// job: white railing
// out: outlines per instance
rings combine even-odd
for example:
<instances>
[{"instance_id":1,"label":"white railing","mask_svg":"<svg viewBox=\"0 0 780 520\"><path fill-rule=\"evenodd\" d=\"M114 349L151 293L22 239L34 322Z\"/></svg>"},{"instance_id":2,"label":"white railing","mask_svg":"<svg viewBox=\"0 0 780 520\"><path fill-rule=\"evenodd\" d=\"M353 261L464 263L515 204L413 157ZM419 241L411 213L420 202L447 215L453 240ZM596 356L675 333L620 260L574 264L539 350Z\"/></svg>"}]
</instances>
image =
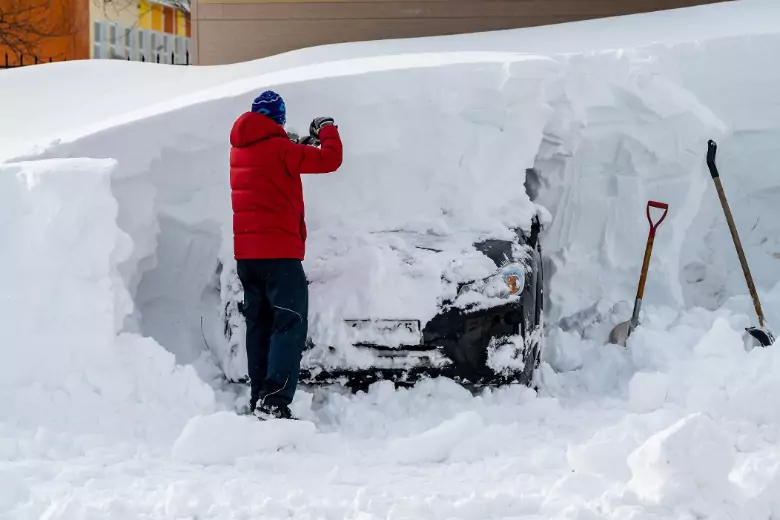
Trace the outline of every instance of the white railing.
<instances>
[{"instance_id":1,"label":"white railing","mask_svg":"<svg viewBox=\"0 0 780 520\"><path fill-rule=\"evenodd\" d=\"M93 23L92 46L92 57L96 59L117 59L183 65L189 64L189 44L190 38L147 29L141 29L133 27L124 27L116 22L104 21L97 21Z\"/></svg>"}]
</instances>

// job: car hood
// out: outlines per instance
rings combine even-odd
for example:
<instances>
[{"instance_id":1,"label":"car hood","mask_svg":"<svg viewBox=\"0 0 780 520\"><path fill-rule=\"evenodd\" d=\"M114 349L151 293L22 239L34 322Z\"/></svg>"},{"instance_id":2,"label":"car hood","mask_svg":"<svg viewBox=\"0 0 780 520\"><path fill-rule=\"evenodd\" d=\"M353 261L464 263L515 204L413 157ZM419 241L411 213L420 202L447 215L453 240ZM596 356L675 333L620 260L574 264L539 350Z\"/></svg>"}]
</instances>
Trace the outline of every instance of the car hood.
<instances>
[{"instance_id":1,"label":"car hood","mask_svg":"<svg viewBox=\"0 0 780 520\"><path fill-rule=\"evenodd\" d=\"M310 285L310 335L315 343L332 344L345 343L347 330L344 320L419 320L422 326L439 312L443 300L455 298L461 284L488 277L498 271L495 262L475 247L474 243L487 238L476 234L463 233L452 235L422 233L400 230L346 234L342 236L329 236L313 235L309 242L305 266Z\"/></svg>"}]
</instances>

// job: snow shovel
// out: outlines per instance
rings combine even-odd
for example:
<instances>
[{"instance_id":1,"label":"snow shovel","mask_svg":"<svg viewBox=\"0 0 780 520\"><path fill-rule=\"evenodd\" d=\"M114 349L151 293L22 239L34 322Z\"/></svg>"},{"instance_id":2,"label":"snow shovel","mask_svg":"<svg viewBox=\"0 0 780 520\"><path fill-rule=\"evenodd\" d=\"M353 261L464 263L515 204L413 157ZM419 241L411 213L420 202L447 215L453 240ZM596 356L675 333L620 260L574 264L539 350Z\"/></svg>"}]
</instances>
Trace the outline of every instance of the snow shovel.
<instances>
[{"instance_id":1,"label":"snow shovel","mask_svg":"<svg viewBox=\"0 0 780 520\"><path fill-rule=\"evenodd\" d=\"M758 317L759 323L759 327L749 327L745 330L758 341L762 346L766 347L774 344L774 338L771 332L766 325L764 316L753 281L736 228L732 215L730 211L720 179L718 170L715 161L717 145L713 140L708 140L707 164L715 185L734 243L740 262L754 305L755 310Z\"/></svg>"},{"instance_id":2,"label":"snow shovel","mask_svg":"<svg viewBox=\"0 0 780 520\"><path fill-rule=\"evenodd\" d=\"M645 250L643 263L632 316L630 320L620 323L614 327L609 336L609 343L618 344L625 347L628 337L639 324L639 318L650 259L656 231L665 218L668 212L668 204L654 201L649 201L646 210L650 228ZM656 222L653 221L650 212L651 208L663 209L663 213L660 219Z\"/></svg>"}]
</instances>

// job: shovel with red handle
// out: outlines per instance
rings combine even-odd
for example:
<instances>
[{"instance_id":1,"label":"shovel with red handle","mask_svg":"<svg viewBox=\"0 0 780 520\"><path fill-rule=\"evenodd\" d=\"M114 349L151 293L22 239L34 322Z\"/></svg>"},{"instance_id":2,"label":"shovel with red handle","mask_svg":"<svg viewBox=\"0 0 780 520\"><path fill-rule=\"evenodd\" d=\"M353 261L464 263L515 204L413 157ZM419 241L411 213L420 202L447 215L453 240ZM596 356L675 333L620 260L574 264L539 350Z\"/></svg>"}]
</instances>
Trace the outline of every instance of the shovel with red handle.
<instances>
[{"instance_id":1,"label":"shovel with red handle","mask_svg":"<svg viewBox=\"0 0 780 520\"><path fill-rule=\"evenodd\" d=\"M625 346L628 337L638 325L644 291L653 244L657 229L666 217L668 210L668 204L654 201L649 201L646 210L650 228L645 250L639 283L637 291L633 313L631 319L615 326L609 336L609 342ZM651 207L663 210L663 214L657 222L653 222L650 212Z\"/></svg>"}]
</instances>

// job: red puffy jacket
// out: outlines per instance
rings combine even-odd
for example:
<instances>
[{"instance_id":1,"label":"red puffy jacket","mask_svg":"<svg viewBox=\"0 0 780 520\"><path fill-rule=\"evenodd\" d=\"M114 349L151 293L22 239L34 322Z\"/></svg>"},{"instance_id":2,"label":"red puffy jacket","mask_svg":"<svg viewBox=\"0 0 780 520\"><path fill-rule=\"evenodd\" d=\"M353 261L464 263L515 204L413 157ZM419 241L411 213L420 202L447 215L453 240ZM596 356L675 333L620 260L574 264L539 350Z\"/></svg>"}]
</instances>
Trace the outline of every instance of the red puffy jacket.
<instances>
[{"instance_id":1,"label":"red puffy jacket","mask_svg":"<svg viewBox=\"0 0 780 520\"><path fill-rule=\"evenodd\" d=\"M329 173L338 169L342 162L342 144L337 128L333 126L324 126L320 132L321 149L292 142L283 127L261 114L246 112L237 119L231 131L230 179L233 214L234 259L289 258L303 260L305 254L306 228L301 173Z\"/></svg>"}]
</instances>

